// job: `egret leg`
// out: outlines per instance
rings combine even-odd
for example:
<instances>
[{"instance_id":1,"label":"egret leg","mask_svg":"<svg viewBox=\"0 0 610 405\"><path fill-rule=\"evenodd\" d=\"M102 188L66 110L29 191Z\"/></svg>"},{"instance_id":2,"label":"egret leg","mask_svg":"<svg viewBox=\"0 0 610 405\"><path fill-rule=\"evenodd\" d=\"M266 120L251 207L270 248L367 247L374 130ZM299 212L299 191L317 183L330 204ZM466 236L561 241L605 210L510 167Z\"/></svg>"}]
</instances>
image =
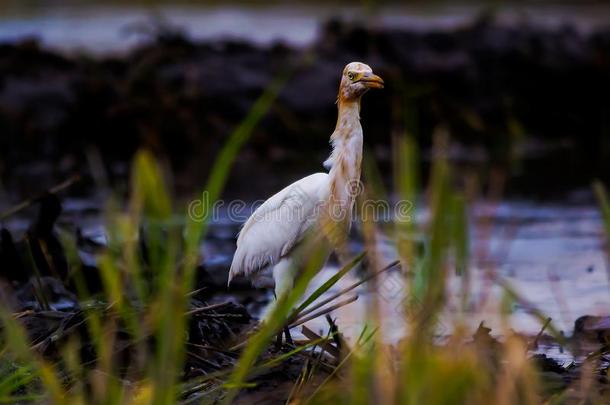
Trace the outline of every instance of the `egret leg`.
<instances>
[{"instance_id":1,"label":"egret leg","mask_svg":"<svg viewBox=\"0 0 610 405\"><path fill-rule=\"evenodd\" d=\"M282 298L290 292L294 286L294 282L296 278L298 269L294 264L292 260L288 258L283 258L273 269L273 276L275 283L275 294L278 299Z\"/></svg>"},{"instance_id":2,"label":"egret leg","mask_svg":"<svg viewBox=\"0 0 610 405\"><path fill-rule=\"evenodd\" d=\"M276 306L278 301L290 293L293 287L295 278L298 270L296 266L294 266L292 260L288 258L284 258L273 267L273 278L275 282L275 291L274 289L275 300L268 305L262 318L262 322L268 321Z\"/></svg>"},{"instance_id":3,"label":"egret leg","mask_svg":"<svg viewBox=\"0 0 610 405\"><path fill-rule=\"evenodd\" d=\"M284 330L284 336L286 340L286 343L290 345L294 345L294 343L291 336L290 331L288 327L285 327Z\"/></svg>"},{"instance_id":4,"label":"egret leg","mask_svg":"<svg viewBox=\"0 0 610 405\"><path fill-rule=\"evenodd\" d=\"M278 268L278 266L275 267L273 273L276 285L275 291L276 297L285 297L293 289L298 269L291 260L286 259L279 263L285 262L282 267ZM285 336L286 342L289 344L293 344L291 336L288 327L285 327L283 331ZM280 331L279 337L281 346L282 333Z\"/></svg>"}]
</instances>

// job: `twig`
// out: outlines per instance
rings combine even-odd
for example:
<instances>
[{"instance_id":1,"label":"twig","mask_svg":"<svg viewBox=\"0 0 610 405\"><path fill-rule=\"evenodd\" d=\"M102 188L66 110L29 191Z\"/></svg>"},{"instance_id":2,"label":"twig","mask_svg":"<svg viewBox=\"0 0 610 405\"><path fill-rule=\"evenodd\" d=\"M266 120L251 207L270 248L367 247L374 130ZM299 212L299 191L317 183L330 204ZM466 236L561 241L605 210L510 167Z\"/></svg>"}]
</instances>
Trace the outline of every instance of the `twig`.
<instances>
[{"instance_id":1,"label":"twig","mask_svg":"<svg viewBox=\"0 0 610 405\"><path fill-rule=\"evenodd\" d=\"M29 198L14 206L10 208L6 211L0 214L0 221L1 221L11 216L34 203L47 194L55 194L69 187L81 179L81 175L74 175L66 180L54 186L42 193L34 197Z\"/></svg>"},{"instance_id":2,"label":"twig","mask_svg":"<svg viewBox=\"0 0 610 405\"><path fill-rule=\"evenodd\" d=\"M207 287L204 287L197 289L187 294L185 295L189 297L195 295L202 291L207 289Z\"/></svg>"},{"instance_id":3,"label":"twig","mask_svg":"<svg viewBox=\"0 0 610 405\"><path fill-rule=\"evenodd\" d=\"M302 313L295 314L291 321L300 318L309 314L348 292L354 289L384 272L396 266L396 265L400 263L398 260L391 263L387 266L377 272L372 274L336 293L328 298L313 306L301 312Z\"/></svg>"},{"instance_id":4,"label":"twig","mask_svg":"<svg viewBox=\"0 0 610 405\"><path fill-rule=\"evenodd\" d=\"M336 358L339 358L341 352L329 342L321 341L320 346L321 348ZM322 339L322 337L311 330L304 325L302 325L301 329L301 333L308 338L313 341Z\"/></svg>"},{"instance_id":5,"label":"twig","mask_svg":"<svg viewBox=\"0 0 610 405\"><path fill-rule=\"evenodd\" d=\"M234 357L235 355L236 354L232 352L227 350L207 345L201 345L193 343L187 342L186 344L193 347L197 348L201 350L205 350L212 351L223 354L230 357Z\"/></svg>"},{"instance_id":6,"label":"twig","mask_svg":"<svg viewBox=\"0 0 610 405\"><path fill-rule=\"evenodd\" d=\"M541 329L530 346L530 348L534 349L537 348L539 339L542 335L544 331L548 326L552 320L552 318L548 317L543 325Z\"/></svg>"},{"instance_id":7,"label":"twig","mask_svg":"<svg viewBox=\"0 0 610 405\"><path fill-rule=\"evenodd\" d=\"M331 318L330 314L326 314L326 319L329 324L329 330L332 335L334 341L339 352L340 353L342 352L347 345L339 331L338 327L334 320Z\"/></svg>"},{"instance_id":8,"label":"twig","mask_svg":"<svg viewBox=\"0 0 610 405\"><path fill-rule=\"evenodd\" d=\"M341 361L325 379L319 384L317 386L313 393L307 399L304 403L309 403L316 396L319 391L329 380L335 376L342 367L349 359L355 351L355 349L351 349L347 354Z\"/></svg>"},{"instance_id":9,"label":"twig","mask_svg":"<svg viewBox=\"0 0 610 405\"><path fill-rule=\"evenodd\" d=\"M220 365L213 362L200 356L197 354L187 350L186 354L189 356L194 358L204 364L216 370L218 370L221 368Z\"/></svg>"},{"instance_id":10,"label":"twig","mask_svg":"<svg viewBox=\"0 0 610 405\"><path fill-rule=\"evenodd\" d=\"M394 267L400 263L400 261L396 260L377 272L370 275L364 278L358 282L342 290L312 307L294 315L293 317L288 319L287 323L289 328L292 328L300 325L303 323L321 316L350 303L358 299L358 295L348 300L323 310L306 318L303 317L320 308L341 296L386 271ZM245 340L233 346L228 350L235 351L240 349L246 345L248 340Z\"/></svg>"},{"instance_id":11,"label":"twig","mask_svg":"<svg viewBox=\"0 0 610 405\"><path fill-rule=\"evenodd\" d=\"M40 318L55 319L64 319L72 315L65 312L55 311L50 310L48 311L42 310L40 311L26 310L22 312L13 313L13 317L17 320L26 316L33 315Z\"/></svg>"},{"instance_id":12,"label":"twig","mask_svg":"<svg viewBox=\"0 0 610 405\"><path fill-rule=\"evenodd\" d=\"M35 350L39 350L43 353L50 344L59 340L66 336L86 322L84 318L73 324L69 325L70 322L79 315L82 313L80 312L75 312L70 315L63 318L60 324L53 332L49 333L46 337L32 345L31 348Z\"/></svg>"},{"instance_id":13,"label":"twig","mask_svg":"<svg viewBox=\"0 0 610 405\"><path fill-rule=\"evenodd\" d=\"M196 314L201 317L214 318L244 318L244 314L234 313L201 313L201 310L200 312Z\"/></svg>"},{"instance_id":14,"label":"twig","mask_svg":"<svg viewBox=\"0 0 610 405\"><path fill-rule=\"evenodd\" d=\"M311 320L317 318L342 307L351 303L358 299L358 294L346 300L340 302L330 307L321 310L309 316L299 318L287 327L293 328Z\"/></svg>"},{"instance_id":15,"label":"twig","mask_svg":"<svg viewBox=\"0 0 610 405\"><path fill-rule=\"evenodd\" d=\"M218 308L220 308L227 305L227 302L222 302L224 303L219 303L203 307L197 308L194 309L186 312L185 315L187 316L195 314L202 312L214 310Z\"/></svg>"}]
</instances>

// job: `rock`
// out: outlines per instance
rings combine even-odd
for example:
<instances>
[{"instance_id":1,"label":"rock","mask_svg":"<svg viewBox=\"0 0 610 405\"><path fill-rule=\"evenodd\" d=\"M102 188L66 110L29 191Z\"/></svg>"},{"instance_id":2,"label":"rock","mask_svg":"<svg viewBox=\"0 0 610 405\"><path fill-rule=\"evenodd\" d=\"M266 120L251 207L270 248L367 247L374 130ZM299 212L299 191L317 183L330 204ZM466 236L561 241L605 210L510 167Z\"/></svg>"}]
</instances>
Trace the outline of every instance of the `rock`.
<instances>
[{"instance_id":1,"label":"rock","mask_svg":"<svg viewBox=\"0 0 610 405\"><path fill-rule=\"evenodd\" d=\"M577 337L586 337L596 339L601 343L606 344L610 342L610 316L596 316L586 315L580 317L575 321L574 328L574 335Z\"/></svg>"},{"instance_id":2,"label":"rock","mask_svg":"<svg viewBox=\"0 0 610 405\"><path fill-rule=\"evenodd\" d=\"M29 277L22 262L12 236L8 229L2 228L0 231L0 275L2 278L10 283L19 284L24 283Z\"/></svg>"}]
</instances>

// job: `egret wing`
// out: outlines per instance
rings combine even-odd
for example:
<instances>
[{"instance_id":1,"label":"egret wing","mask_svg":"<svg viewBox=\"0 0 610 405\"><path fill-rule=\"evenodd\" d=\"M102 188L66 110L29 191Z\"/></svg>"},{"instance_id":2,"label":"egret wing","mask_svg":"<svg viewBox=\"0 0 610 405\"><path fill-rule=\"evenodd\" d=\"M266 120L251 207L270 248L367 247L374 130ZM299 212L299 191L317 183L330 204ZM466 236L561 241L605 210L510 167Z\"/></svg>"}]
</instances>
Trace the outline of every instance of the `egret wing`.
<instances>
[{"instance_id":1,"label":"egret wing","mask_svg":"<svg viewBox=\"0 0 610 405\"><path fill-rule=\"evenodd\" d=\"M328 173L316 173L300 180L288 186L270 198L258 208L245 223L239 235L237 242L237 249L234 255L229 275L229 282L237 275L244 275L250 278L260 271L279 262L303 237L316 221L317 217L317 207L325 200L328 187Z\"/></svg>"}]
</instances>

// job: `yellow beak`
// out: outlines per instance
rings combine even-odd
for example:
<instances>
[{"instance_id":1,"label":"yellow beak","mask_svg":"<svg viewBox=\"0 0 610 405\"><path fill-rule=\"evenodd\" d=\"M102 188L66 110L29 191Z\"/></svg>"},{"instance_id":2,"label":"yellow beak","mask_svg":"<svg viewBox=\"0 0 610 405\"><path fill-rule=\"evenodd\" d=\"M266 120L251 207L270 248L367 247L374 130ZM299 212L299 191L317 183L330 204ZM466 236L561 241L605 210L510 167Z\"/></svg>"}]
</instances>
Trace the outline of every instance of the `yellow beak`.
<instances>
[{"instance_id":1,"label":"yellow beak","mask_svg":"<svg viewBox=\"0 0 610 405\"><path fill-rule=\"evenodd\" d=\"M372 73L366 73L357 81L363 82L367 87L372 88L380 88L378 89L384 88L384 83L383 79L379 76Z\"/></svg>"}]
</instances>

